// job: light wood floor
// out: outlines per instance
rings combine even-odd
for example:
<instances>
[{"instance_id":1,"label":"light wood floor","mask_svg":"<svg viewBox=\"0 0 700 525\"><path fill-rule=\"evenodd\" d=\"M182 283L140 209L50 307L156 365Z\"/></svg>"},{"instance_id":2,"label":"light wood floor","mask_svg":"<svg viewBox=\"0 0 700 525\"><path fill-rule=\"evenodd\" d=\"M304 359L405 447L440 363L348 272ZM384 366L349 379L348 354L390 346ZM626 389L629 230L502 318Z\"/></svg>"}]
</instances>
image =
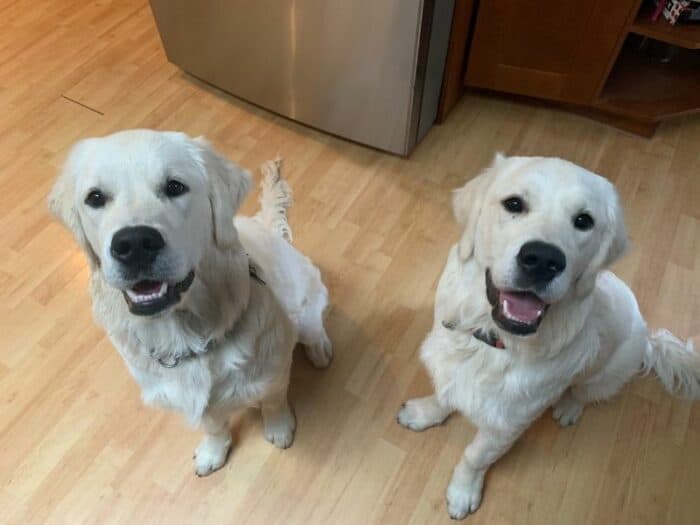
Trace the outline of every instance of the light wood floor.
<instances>
[{"instance_id":1,"label":"light wood floor","mask_svg":"<svg viewBox=\"0 0 700 525\"><path fill-rule=\"evenodd\" d=\"M483 167L495 152L562 156L608 176L617 184L625 204L634 248L616 270L631 284L652 327L667 327L684 337L700 335L700 117L664 124L653 140L640 139L567 113L477 96L466 96L444 125L434 129L408 161L317 133L273 116L194 81L166 62L146 1L0 0L0 416L0 523L335 524L448 523L443 496L452 468L475 430L462 417L419 435L400 428L394 421L395 410L405 398L430 392L429 382L417 359L417 349L431 322L434 289L448 249L458 233L450 215L449 192ZM337 357L328 371L314 371L300 355L294 364L291 395L299 420L296 442L287 452L274 449L262 437L259 413L251 410L234 422L235 449L225 469L203 480L192 474L191 455L199 436L175 416L142 407L137 386L90 315L86 263L67 233L47 215L44 199L68 146L77 139L133 127L178 129L208 136L227 155L249 169L281 152L297 200L291 216L297 244L321 266L335 303L328 322ZM700 524L700 406L670 398L653 378L639 378L615 401L589 409L576 427L560 430L547 414L489 474L483 506L469 522L489 524L555 523ZM244 209L254 210L252 197Z\"/></svg>"}]
</instances>

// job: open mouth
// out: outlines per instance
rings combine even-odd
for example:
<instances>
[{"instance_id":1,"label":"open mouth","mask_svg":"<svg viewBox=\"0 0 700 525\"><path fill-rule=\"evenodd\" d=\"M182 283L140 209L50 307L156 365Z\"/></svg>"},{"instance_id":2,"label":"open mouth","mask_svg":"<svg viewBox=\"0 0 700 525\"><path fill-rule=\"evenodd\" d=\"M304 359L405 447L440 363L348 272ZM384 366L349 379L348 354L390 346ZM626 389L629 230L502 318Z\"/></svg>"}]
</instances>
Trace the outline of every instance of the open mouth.
<instances>
[{"instance_id":1,"label":"open mouth","mask_svg":"<svg viewBox=\"0 0 700 525\"><path fill-rule=\"evenodd\" d=\"M534 293L527 291L500 290L496 288L491 278L490 270L486 270L486 279L487 298L492 306L492 318L500 328L516 335L528 335L536 332L549 306Z\"/></svg>"},{"instance_id":2,"label":"open mouth","mask_svg":"<svg viewBox=\"0 0 700 525\"><path fill-rule=\"evenodd\" d=\"M154 315L163 311L179 303L182 294L188 290L194 279L194 271L190 271L186 278L178 283L172 284L165 281L147 280L142 280L137 282L130 288L122 292L131 313L135 315L145 316Z\"/></svg>"}]
</instances>

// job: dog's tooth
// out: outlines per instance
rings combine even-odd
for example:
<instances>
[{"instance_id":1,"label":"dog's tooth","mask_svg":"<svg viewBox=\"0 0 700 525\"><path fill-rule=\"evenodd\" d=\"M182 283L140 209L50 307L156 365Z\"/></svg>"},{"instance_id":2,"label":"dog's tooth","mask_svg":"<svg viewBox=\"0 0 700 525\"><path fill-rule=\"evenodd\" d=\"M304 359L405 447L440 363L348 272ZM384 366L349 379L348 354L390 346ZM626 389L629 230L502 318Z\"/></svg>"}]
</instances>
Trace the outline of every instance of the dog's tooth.
<instances>
[{"instance_id":1,"label":"dog's tooth","mask_svg":"<svg viewBox=\"0 0 700 525\"><path fill-rule=\"evenodd\" d=\"M162 297L166 295L168 286L166 282L162 282L158 291L151 293L142 294L138 293L131 289L127 289L126 292L131 301L135 303L142 303L154 300Z\"/></svg>"},{"instance_id":2,"label":"dog's tooth","mask_svg":"<svg viewBox=\"0 0 700 525\"><path fill-rule=\"evenodd\" d=\"M503 300L501 306L502 311L504 315L510 319L512 319L511 312L510 314L508 303L506 300Z\"/></svg>"}]
</instances>

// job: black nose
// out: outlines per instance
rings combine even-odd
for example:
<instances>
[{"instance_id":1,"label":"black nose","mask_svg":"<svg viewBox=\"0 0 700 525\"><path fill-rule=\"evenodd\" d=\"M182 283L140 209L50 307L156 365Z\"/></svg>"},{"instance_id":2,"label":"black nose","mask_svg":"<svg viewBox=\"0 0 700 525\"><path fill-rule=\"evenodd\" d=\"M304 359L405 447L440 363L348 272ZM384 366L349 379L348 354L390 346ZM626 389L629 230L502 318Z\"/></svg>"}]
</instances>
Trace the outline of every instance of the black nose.
<instances>
[{"instance_id":1,"label":"black nose","mask_svg":"<svg viewBox=\"0 0 700 525\"><path fill-rule=\"evenodd\" d=\"M549 282L566 269L566 256L557 246L539 241L531 241L524 244L521 248L517 256L517 260L519 268L530 284L540 284Z\"/></svg>"},{"instance_id":2,"label":"black nose","mask_svg":"<svg viewBox=\"0 0 700 525\"><path fill-rule=\"evenodd\" d=\"M147 265L153 262L158 254L165 247L165 242L162 236L156 229L146 226L136 226L123 228L115 233L112 239L110 250L113 257L120 262L128 266L142 266Z\"/></svg>"}]
</instances>

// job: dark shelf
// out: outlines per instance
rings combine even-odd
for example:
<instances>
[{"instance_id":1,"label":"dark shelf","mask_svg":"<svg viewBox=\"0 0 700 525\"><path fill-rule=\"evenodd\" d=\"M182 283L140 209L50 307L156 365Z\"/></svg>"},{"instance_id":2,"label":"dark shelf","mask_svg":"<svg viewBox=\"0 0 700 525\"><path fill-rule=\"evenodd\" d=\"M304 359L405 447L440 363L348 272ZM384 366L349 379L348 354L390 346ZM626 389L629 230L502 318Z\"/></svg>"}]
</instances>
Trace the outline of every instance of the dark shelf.
<instances>
[{"instance_id":1,"label":"dark shelf","mask_svg":"<svg viewBox=\"0 0 700 525\"><path fill-rule=\"evenodd\" d=\"M693 50L700 49L700 24L672 25L665 20L661 14L655 22L651 22L651 16L654 9L645 5L640 11L630 28L630 32L645 36L677 46Z\"/></svg>"},{"instance_id":2,"label":"dark shelf","mask_svg":"<svg viewBox=\"0 0 700 525\"><path fill-rule=\"evenodd\" d=\"M620 115L643 120L656 121L666 118L700 111L700 53L679 48L670 63L663 64L657 59L646 56L632 40L624 46L608 79L602 94L596 106L601 109Z\"/></svg>"}]
</instances>

